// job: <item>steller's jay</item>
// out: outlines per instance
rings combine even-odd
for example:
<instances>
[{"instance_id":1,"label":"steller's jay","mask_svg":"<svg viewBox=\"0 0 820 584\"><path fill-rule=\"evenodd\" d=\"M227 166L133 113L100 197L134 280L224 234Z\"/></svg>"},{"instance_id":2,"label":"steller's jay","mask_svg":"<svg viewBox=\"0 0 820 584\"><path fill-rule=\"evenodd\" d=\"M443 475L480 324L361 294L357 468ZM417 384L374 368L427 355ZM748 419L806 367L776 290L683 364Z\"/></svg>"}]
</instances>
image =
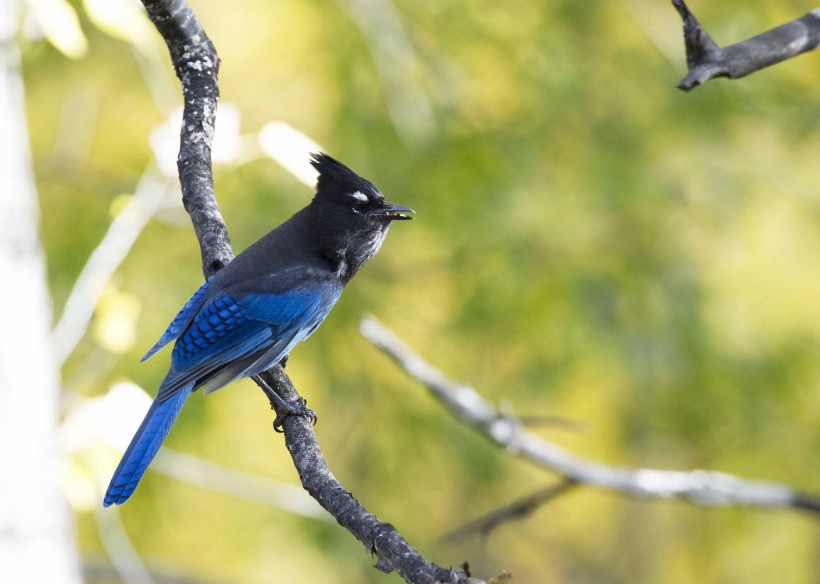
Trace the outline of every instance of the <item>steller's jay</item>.
<instances>
[{"instance_id":1,"label":"steller's jay","mask_svg":"<svg viewBox=\"0 0 820 584\"><path fill-rule=\"evenodd\" d=\"M114 473L104 498L104 506L124 503L132 494L192 391L202 387L206 395L241 377L255 376L286 358L292 348L316 330L339 298L343 288L365 262L379 250L392 221L410 219L411 209L388 202L374 185L328 155L312 154L311 162L319 174L315 195L310 204L248 248L201 286L180 311L162 336L142 359L146 359L175 339L170 369L160 386L158 393Z\"/></svg>"}]
</instances>

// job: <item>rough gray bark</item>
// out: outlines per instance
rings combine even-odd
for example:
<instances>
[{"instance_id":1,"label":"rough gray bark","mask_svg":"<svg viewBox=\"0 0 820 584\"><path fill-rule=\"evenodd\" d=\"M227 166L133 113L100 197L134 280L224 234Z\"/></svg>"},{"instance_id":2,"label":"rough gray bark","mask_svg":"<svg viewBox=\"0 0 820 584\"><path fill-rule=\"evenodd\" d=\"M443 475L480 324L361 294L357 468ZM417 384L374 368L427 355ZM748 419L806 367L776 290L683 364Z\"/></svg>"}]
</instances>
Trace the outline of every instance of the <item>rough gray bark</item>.
<instances>
[{"instance_id":1,"label":"rough gray bark","mask_svg":"<svg viewBox=\"0 0 820 584\"><path fill-rule=\"evenodd\" d=\"M795 20L738 43L725 47L720 47L702 26L683 0L671 0L683 20L688 73L677 86L684 91L689 91L715 77L725 77L737 79L815 48L820 44L820 7Z\"/></svg>"},{"instance_id":2,"label":"rough gray bark","mask_svg":"<svg viewBox=\"0 0 820 584\"><path fill-rule=\"evenodd\" d=\"M50 348L51 301L47 288L44 257L38 231L39 213L28 143L19 53L15 43L15 35L20 20L19 3L14 0L3 0L0 4L0 200L0 306L4 306L4 325L0 335L0 560L1 580L9 582L58 582L71 584L80 582L79 565L68 506L59 487L59 453L57 436L60 388L57 368Z\"/></svg>"},{"instance_id":3,"label":"rough gray bark","mask_svg":"<svg viewBox=\"0 0 820 584\"><path fill-rule=\"evenodd\" d=\"M211 149L216 119L217 102L219 97L218 80L219 58L215 49L189 5L183 0L143 0L149 17L167 44L176 73L181 82L184 99L184 106L178 166L184 206L191 218L200 245L204 277L208 278L234 258L226 226L214 194L211 161Z\"/></svg>"}]
</instances>

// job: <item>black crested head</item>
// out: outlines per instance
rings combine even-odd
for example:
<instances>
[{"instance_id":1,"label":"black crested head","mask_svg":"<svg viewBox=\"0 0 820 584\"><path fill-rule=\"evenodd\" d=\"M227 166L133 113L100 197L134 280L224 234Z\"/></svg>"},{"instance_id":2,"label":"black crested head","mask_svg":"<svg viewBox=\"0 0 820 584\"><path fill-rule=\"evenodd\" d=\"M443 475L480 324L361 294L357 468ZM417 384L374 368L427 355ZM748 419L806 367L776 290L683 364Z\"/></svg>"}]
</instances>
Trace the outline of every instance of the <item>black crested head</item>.
<instances>
[{"instance_id":1,"label":"black crested head","mask_svg":"<svg viewBox=\"0 0 820 584\"><path fill-rule=\"evenodd\" d=\"M369 181L360 176L343 164L324 153L313 153L310 161L319 174L315 196L309 207L310 222L312 234L321 255L331 261L341 277L346 280L353 276L363 263L377 252L381 245L392 221L411 219L412 209L388 202L377 188Z\"/></svg>"},{"instance_id":2,"label":"black crested head","mask_svg":"<svg viewBox=\"0 0 820 584\"><path fill-rule=\"evenodd\" d=\"M407 213L414 213L411 209L388 202L375 185L325 153L312 153L310 162L319 173L314 201L315 205L331 204L340 205L355 212L361 222L375 221L387 224L395 220L407 220L413 218Z\"/></svg>"},{"instance_id":3,"label":"black crested head","mask_svg":"<svg viewBox=\"0 0 820 584\"><path fill-rule=\"evenodd\" d=\"M311 164L319 174L317 185L317 196L330 201L338 202L351 193L360 192L371 198L383 198L380 192L371 182L357 174L345 165L324 153L311 153Z\"/></svg>"}]
</instances>

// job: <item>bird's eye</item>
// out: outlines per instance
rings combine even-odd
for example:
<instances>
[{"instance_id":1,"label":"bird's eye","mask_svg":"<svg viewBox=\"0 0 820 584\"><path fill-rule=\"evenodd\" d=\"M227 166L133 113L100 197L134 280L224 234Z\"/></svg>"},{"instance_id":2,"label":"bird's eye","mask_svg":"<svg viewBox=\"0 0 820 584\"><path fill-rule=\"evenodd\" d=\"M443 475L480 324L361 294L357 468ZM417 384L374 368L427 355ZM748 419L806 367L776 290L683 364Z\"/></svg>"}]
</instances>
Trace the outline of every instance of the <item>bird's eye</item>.
<instances>
[{"instance_id":1,"label":"bird's eye","mask_svg":"<svg viewBox=\"0 0 820 584\"><path fill-rule=\"evenodd\" d=\"M367 201L357 200L353 203L352 207L356 212L360 212L364 211L367 207L368 205Z\"/></svg>"}]
</instances>

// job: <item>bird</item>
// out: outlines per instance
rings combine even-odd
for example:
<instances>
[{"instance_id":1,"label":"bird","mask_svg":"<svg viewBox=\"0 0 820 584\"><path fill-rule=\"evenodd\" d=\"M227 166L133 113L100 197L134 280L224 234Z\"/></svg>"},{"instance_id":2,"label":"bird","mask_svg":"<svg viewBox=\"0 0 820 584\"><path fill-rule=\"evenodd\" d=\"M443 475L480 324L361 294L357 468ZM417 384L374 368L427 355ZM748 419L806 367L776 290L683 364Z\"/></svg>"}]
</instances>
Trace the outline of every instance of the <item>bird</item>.
<instances>
[{"instance_id":1,"label":"bird","mask_svg":"<svg viewBox=\"0 0 820 584\"><path fill-rule=\"evenodd\" d=\"M393 221L412 219L413 209L388 202L372 183L325 153L312 153L310 161L318 173L315 194L309 204L242 252L201 286L182 308L159 339L143 357L143 362L174 340L170 367L144 419L132 439L113 475L103 499L104 507L124 503L132 495L191 393L199 389L208 394L240 378L253 377L287 358L292 349L311 335L325 319L349 281L380 248ZM297 414L313 413L301 404L303 409L293 408Z\"/></svg>"}]
</instances>

